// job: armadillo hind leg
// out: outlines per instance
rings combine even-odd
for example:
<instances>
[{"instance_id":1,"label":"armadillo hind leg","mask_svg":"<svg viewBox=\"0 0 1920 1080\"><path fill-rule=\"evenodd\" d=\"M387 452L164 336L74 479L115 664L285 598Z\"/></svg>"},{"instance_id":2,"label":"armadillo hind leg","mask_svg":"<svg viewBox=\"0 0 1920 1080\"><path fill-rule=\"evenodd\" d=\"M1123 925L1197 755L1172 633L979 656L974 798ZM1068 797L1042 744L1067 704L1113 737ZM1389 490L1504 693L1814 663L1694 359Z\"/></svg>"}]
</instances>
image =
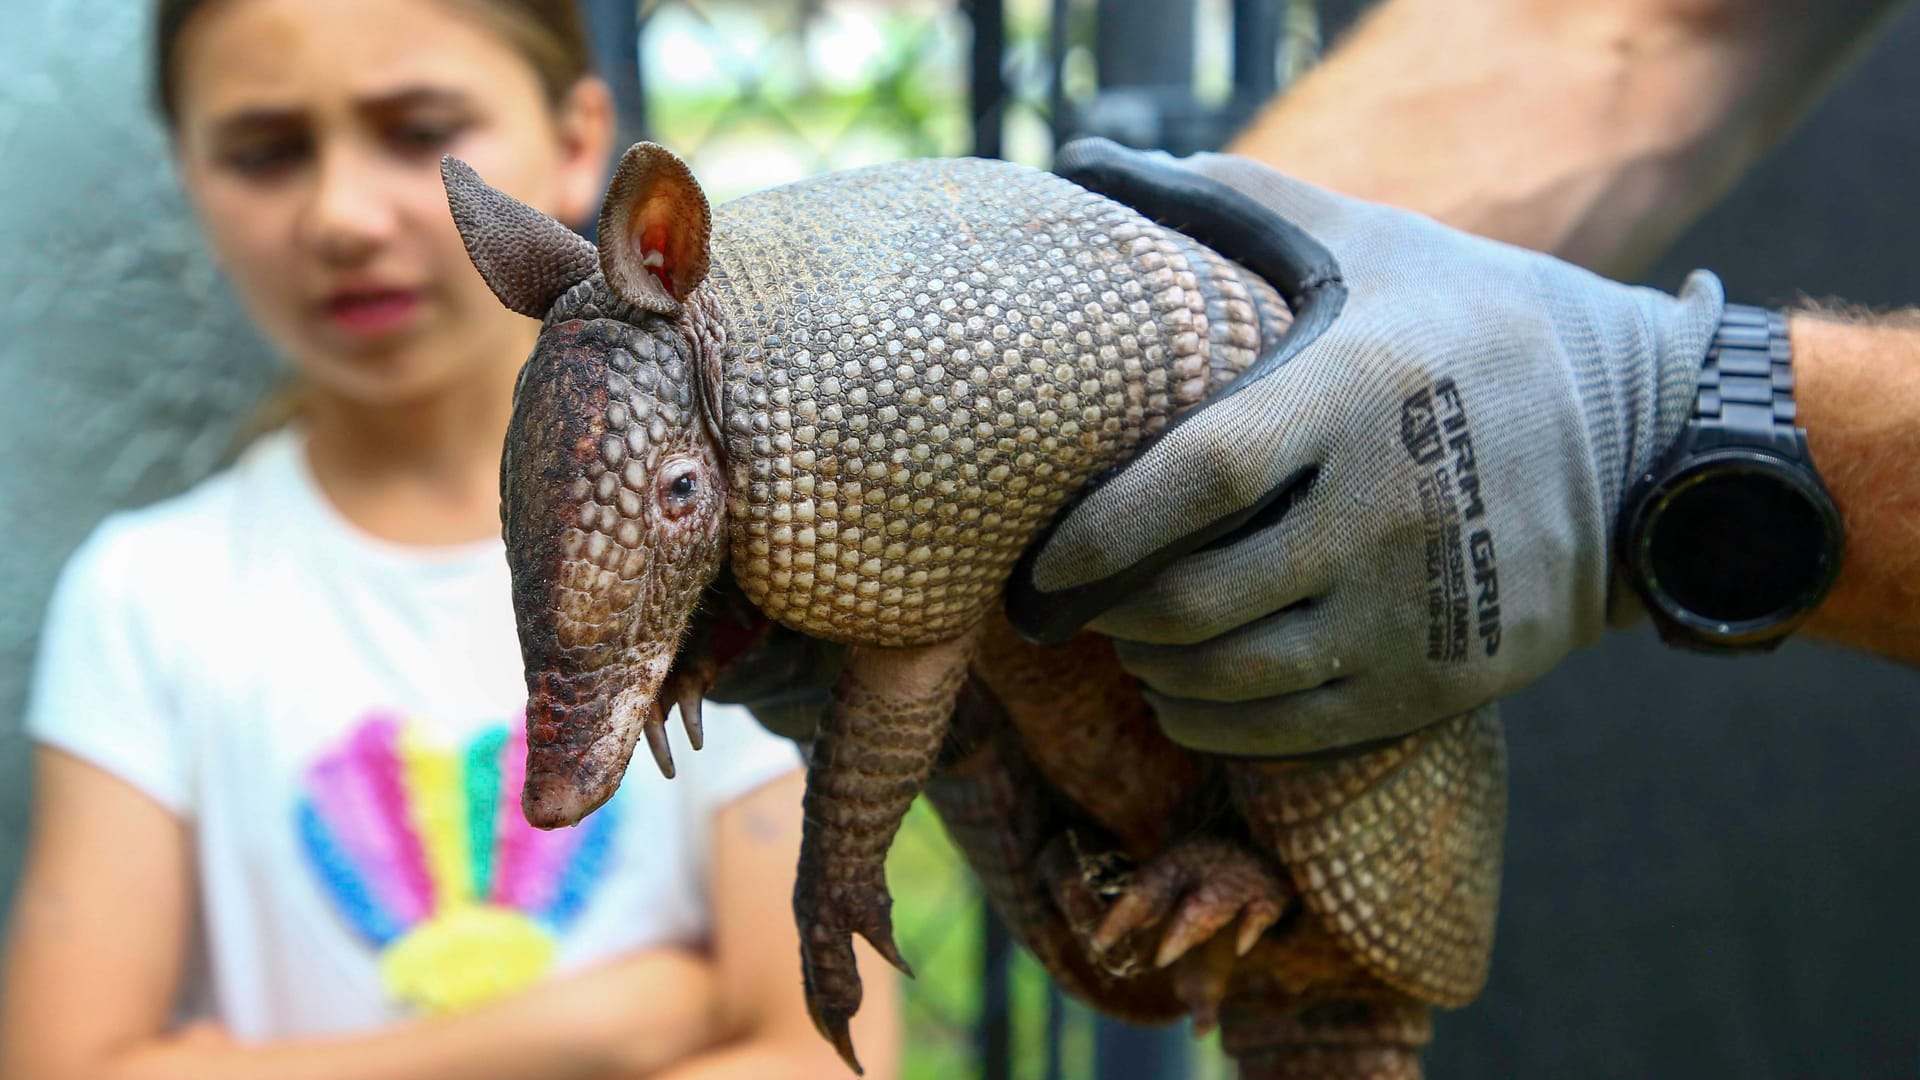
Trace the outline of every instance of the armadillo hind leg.
<instances>
[{"instance_id":1,"label":"armadillo hind leg","mask_svg":"<svg viewBox=\"0 0 1920 1080\"><path fill-rule=\"evenodd\" d=\"M800 937L805 993L815 1025L856 1072L860 1072L847 1024L860 1005L862 987L852 951L852 934L859 933L894 966L911 975L892 938L890 897L884 875L886 853L908 809L925 784L939 754L972 651L972 636L957 641L910 648L856 647L849 649L830 713L811 750L804 803L804 825L794 904Z\"/></svg>"},{"instance_id":2,"label":"armadillo hind leg","mask_svg":"<svg viewBox=\"0 0 1920 1080\"><path fill-rule=\"evenodd\" d=\"M1238 993L1227 1001L1222 1018L1222 1041L1226 1052L1236 1060L1242 1080L1419 1080L1423 1074L1419 1054L1431 1039L1431 1009L1413 1002L1393 1001L1336 1002L1303 1006L1282 996Z\"/></svg>"},{"instance_id":3,"label":"armadillo hind leg","mask_svg":"<svg viewBox=\"0 0 1920 1080\"><path fill-rule=\"evenodd\" d=\"M1098 952L1105 952L1125 936L1160 926L1153 964L1163 969L1218 933L1230 945L1229 956L1244 956L1284 912L1294 896L1283 869L1270 858L1231 838L1196 834L1178 841L1143 865L1105 916L1091 943Z\"/></svg>"},{"instance_id":4,"label":"armadillo hind leg","mask_svg":"<svg viewBox=\"0 0 1920 1080\"><path fill-rule=\"evenodd\" d=\"M1087 858L1126 860L1111 839L1070 824L1065 809L1027 755L999 702L976 679L962 692L945 752L925 791L949 835L979 879L986 899L1015 938L1033 954L1061 989L1105 1013L1134 1023L1161 1024L1177 1019L1184 1010L1160 973L1145 971L1123 978L1096 961L1084 946L1106 907L1084 862Z\"/></svg>"},{"instance_id":5,"label":"armadillo hind leg","mask_svg":"<svg viewBox=\"0 0 1920 1080\"><path fill-rule=\"evenodd\" d=\"M1008 721L1019 731L1024 751L1050 783L1095 823L1118 838L1136 861L1160 851L1193 820L1190 803L1204 776L1200 762L1164 736L1132 676L1121 667L1110 639L1087 632L1058 647L1038 646L1021 639L1003 615L994 612L983 625L975 671L1006 712Z\"/></svg>"},{"instance_id":6,"label":"armadillo hind leg","mask_svg":"<svg viewBox=\"0 0 1920 1080\"><path fill-rule=\"evenodd\" d=\"M1097 834L1074 828L1044 849L1039 864L1059 908L1087 956L1114 978L1134 983L1161 982L1180 1010L1192 1016L1195 1036L1204 1036L1218 1025L1218 1009L1240 960L1285 913L1294 896L1281 867L1238 840L1202 834L1182 839L1136 868L1122 852L1101 846Z\"/></svg>"},{"instance_id":7,"label":"armadillo hind leg","mask_svg":"<svg viewBox=\"0 0 1920 1080\"><path fill-rule=\"evenodd\" d=\"M1235 803L1258 841L1285 864L1307 907L1366 971L1414 999L1453 1008L1472 1001L1486 981L1500 891L1500 848L1506 825L1506 755L1497 714L1490 704L1367 751L1306 761L1236 762L1228 768Z\"/></svg>"}]
</instances>

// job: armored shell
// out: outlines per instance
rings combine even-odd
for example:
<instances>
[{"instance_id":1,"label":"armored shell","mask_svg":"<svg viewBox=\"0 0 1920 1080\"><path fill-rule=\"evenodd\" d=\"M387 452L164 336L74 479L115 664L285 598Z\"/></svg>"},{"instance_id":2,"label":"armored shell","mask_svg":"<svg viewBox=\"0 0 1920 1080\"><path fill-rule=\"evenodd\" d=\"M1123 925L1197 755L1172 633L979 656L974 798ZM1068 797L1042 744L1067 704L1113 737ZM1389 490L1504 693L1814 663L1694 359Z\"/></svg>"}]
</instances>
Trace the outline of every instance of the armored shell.
<instances>
[{"instance_id":1,"label":"armored shell","mask_svg":"<svg viewBox=\"0 0 1920 1080\"><path fill-rule=\"evenodd\" d=\"M1252 363L1262 336L1285 325L1285 305L1267 284L1186 238L1051 174L1001 161L939 159L853 170L744 197L717 208L708 288L728 329L721 364L732 572L751 600L773 619L821 638L890 646L949 640L975 623L1000 590L1021 549L1080 486Z\"/></svg>"}]
</instances>

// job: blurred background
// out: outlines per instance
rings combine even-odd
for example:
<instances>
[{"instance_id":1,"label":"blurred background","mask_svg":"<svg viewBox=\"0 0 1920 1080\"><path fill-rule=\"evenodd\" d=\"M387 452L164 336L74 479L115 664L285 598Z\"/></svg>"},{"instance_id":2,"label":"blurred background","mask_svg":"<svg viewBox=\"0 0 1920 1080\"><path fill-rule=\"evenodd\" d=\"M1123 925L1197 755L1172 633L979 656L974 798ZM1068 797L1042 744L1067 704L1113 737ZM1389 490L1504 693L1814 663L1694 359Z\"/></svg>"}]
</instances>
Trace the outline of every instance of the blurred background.
<instances>
[{"instance_id":1,"label":"blurred background","mask_svg":"<svg viewBox=\"0 0 1920 1080\"><path fill-rule=\"evenodd\" d=\"M1671 653L1640 631L1581 655L1507 706L1513 782L1504 897L1491 986L1476 1005L1441 1018L1428 1060L1431 1076L1920 1076L1920 673L1797 643L1770 661L1725 662ZM198 244L146 103L147 5L115 0L8 0L0 60L0 905L9 899L25 829L27 747L16 728L45 598L60 562L105 512L175 493L215 468L279 373ZM1366 5L1358 0L786 0L749 3L588 0L604 72L619 90L627 139L657 138L685 156L715 199L833 168L913 156L979 153L1045 166L1064 137L1088 132L1183 153L1223 144L1254 107L1306 69ZM1911 254L1920 166L1920 73L1903 59L1920 47L1920 12L1909 12L1792 137L1680 241L1645 280L1672 289L1693 265L1718 269L1733 297L1757 303L1828 294L1879 306L1920 300L1920 268ZM910 1077L1209 1077L1228 1073L1212 1044L1098 1021L1059 995L989 919L933 817L917 807L890 865L902 946L922 976L909 988Z\"/></svg>"}]
</instances>

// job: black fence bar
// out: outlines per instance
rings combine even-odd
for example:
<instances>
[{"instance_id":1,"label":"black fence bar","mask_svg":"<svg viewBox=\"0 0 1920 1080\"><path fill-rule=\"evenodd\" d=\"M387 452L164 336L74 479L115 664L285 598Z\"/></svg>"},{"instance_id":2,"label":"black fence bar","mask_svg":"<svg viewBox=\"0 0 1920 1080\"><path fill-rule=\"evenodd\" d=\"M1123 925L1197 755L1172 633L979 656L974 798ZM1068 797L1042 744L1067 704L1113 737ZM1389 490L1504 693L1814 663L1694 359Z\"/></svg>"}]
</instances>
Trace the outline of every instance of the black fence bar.
<instances>
[{"instance_id":1,"label":"black fence bar","mask_svg":"<svg viewBox=\"0 0 1920 1080\"><path fill-rule=\"evenodd\" d=\"M1050 0L1047 54L1048 63L1047 86L1047 119L1055 150L1068 139L1072 132L1064 80L1069 24L1071 17L1071 0Z\"/></svg>"},{"instance_id":2,"label":"black fence bar","mask_svg":"<svg viewBox=\"0 0 1920 1080\"><path fill-rule=\"evenodd\" d=\"M1046 1041L1044 1080L1062 1080L1062 1060L1061 1047L1064 1022L1064 999L1057 986L1049 980L1047 992Z\"/></svg>"},{"instance_id":3,"label":"black fence bar","mask_svg":"<svg viewBox=\"0 0 1920 1080\"><path fill-rule=\"evenodd\" d=\"M1006 43L1005 11L1002 0L961 0L960 7L968 15L972 37L969 92L974 149L976 157L1002 157L1004 116L1008 92L1004 71Z\"/></svg>"},{"instance_id":4,"label":"black fence bar","mask_svg":"<svg viewBox=\"0 0 1920 1080\"><path fill-rule=\"evenodd\" d=\"M981 904L984 913L981 1000L981 1009L976 1041L981 1080L1010 1080L1012 1073L1010 967L1013 945L1009 932L989 905Z\"/></svg>"},{"instance_id":5,"label":"black fence bar","mask_svg":"<svg viewBox=\"0 0 1920 1080\"><path fill-rule=\"evenodd\" d=\"M595 69L611 88L618 115L618 133L622 147L643 138L644 108L643 75L638 64L639 0L587 0L582 9L590 35Z\"/></svg>"},{"instance_id":6,"label":"black fence bar","mask_svg":"<svg viewBox=\"0 0 1920 1080\"><path fill-rule=\"evenodd\" d=\"M1190 1036L1184 1024L1161 1028L1141 1028L1100 1016L1095 1023L1095 1048L1098 1080L1182 1080L1189 1075Z\"/></svg>"},{"instance_id":7,"label":"black fence bar","mask_svg":"<svg viewBox=\"0 0 1920 1080\"><path fill-rule=\"evenodd\" d=\"M1277 91L1276 58L1285 0L1233 0L1233 82L1236 99L1250 103L1263 102Z\"/></svg>"},{"instance_id":8,"label":"black fence bar","mask_svg":"<svg viewBox=\"0 0 1920 1080\"><path fill-rule=\"evenodd\" d=\"M1195 45L1199 31L1195 0L1098 0L1095 39L1100 88L1090 100L1066 103L1060 122L1068 135L1099 134L1136 146L1164 149L1179 155L1220 147L1277 90L1279 48L1288 0L1232 0L1233 83L1230 98L1222 103L1202 101L1195 92Z\"/></svg>"},{"instance_id":9,"label":"black fence bar","mask_svg":"<svg viewBox=\"0 0 1920 1080\"><path fill-rule=\"evenodd\" d=\"M640 27L639 0L585 0L581 9L589 33L595 71L608 83L613 95L617 121L615 158L626 147L647 137L648 130L645 97L638 57ZM577 223L589 240L597 240L597 220ZM613 164L610 160L606 179L611 180Z\"/></svg>"},{"instance_id":10,"label":"black fence bar","mask_svg":"<svg viewBox=\"0 0 1920 1080\"><path fill-rule=\"evenodd\" d=\"M1095 50L1102 90L1117 87L1192 87L1194 64L1195 0L1099 0Z\"/></svg>"}]
</instances>

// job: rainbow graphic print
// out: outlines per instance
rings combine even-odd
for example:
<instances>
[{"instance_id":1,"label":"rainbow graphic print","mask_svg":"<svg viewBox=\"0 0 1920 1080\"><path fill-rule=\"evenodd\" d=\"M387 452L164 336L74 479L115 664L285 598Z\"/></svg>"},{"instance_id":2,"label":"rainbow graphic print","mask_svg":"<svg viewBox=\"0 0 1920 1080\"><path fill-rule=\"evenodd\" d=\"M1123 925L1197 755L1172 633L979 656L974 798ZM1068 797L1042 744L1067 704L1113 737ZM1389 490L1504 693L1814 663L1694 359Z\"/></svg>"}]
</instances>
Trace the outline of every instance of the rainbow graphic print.
<instances>
[{"instance_id":1,"label":"rainbow graphic print","mask_svg":"<svg viewBox=\"0 0 1920 1080\"><path fill-rule=\"evenodd\" d=\"M488 728L461 750L427 743L419 726L376 712L307 768L295 814L302 845L335 909L380 953L381 978L392 998L429 1012L458 1010L504 996L534 983L552 964L558 935L575 918L603 876L609 842L618 824L620 799L612 800L577 828L543 832L526 825L520 806L526 751L523 723Z\"/></svg>"}]
</instances>

